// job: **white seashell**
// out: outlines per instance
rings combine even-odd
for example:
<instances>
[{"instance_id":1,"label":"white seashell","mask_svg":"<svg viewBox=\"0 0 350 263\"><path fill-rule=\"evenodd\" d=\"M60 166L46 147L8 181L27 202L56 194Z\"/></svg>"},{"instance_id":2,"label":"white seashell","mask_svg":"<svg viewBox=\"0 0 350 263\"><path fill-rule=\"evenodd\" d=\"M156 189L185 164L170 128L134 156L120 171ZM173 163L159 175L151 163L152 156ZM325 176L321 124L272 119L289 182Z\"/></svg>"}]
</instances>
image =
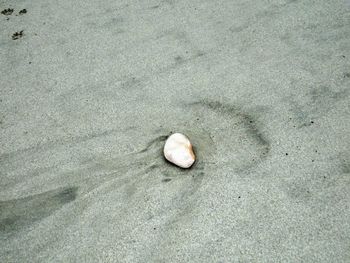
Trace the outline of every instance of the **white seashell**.
<instances>
[{"instance_id":1,"label":"white seashell","mask_svg":"<svg viewBox=\"0 0 350 263\"><path fill-rule=\"evenodd\" d=\"M195 155L192 148L192 145L188 138L184 135L180 133L175 133L168 137L168 138L165 143L164 148L164 155L167 160L172 163L182 168L188 168L192 166L192 165L195 161Z\"/></svg>"}]
</instances>

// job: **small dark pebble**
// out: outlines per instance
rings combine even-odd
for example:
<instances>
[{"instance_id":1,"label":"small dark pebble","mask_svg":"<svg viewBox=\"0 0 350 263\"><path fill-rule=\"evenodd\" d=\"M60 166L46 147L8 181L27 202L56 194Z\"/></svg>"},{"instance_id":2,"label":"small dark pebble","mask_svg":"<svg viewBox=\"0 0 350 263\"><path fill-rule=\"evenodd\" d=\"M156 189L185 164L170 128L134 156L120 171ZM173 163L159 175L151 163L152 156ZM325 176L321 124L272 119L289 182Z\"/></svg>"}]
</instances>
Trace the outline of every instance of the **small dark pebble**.
<instances>
[{"instance_id":1,"label":"small dark pebble","mask_svg":"<svg viewBox=\"0 0 350 263\"><path fill-rule=\"evenodd\" d=\"M287 156L288 156L288 153L284 154Z\"/></svg>"},{"instance_id":2,"label":"small dark pebble","mask_svg":"<svg viewBox=\"0 0 350 263\"><path fill-rule=\"evenodd\" d=\"M15 40L16 40L22 37L23 35L23 30L19 31L21 32L16 32L12 35L12 39Z\"/></svg>"},{"instance_id":3,"label":"small dark pebble","mask_svg":"<svg viewBox=\"0 0 350 263\"><path fill-rule=\"evenodd\" d=\"M242 198L240 197L242 196L238 196L238 199Z\"/></svg>"},{"instance_id":4,"label":"small dark pebble","mask_svg":"<svg viewBox=\"0 0 350 263\"><path fill-rule=\"evenodd\" d=\"M171 179L170 178L166 178L161 181L166 183L171 181Z\"/></svg>"},{"instance_id":5,"label":"small dark pebble","mask_svg":"<svg viewBox=\"0 0 350 263\"><path fill-rule=\"evenodd\" d=\"M312 160L313 163L315 160Z\"/></svg>"},{"instance_id":6,"label":"small dark pebble","mask_svg":"<svg viewBox=\"0 0 350 263\"><path fill-rule=\"evenodd\" d=\"M30 65L32 62L29 62Z\"/></svg>"},{"instance_id":7,"label":"small dark pebble","mask_svg":"<svg viewBox=\"0 0 350 263\"><path fill-rule=\"evenodd\" d=\"M313 121L309 122L312 124L315 122Z\"/></svg>"},{"instance_id":8,"label":"small dark pebble","mask_svg":"<svg viewBox=\"0 0 350 263\"><path fill-rule=\"evenodd\" d=\"M345 58L345 55L342 55L342 58Z\"/></svg>"},{"instance_id":9,"label":"small dark pebble","mask_svg":"<svg viewBox=\"0 0 350 263\"><path fill-rule=\"evenodd\" d=\"M1 14L6 15L11 15L13 13L14 9L9 8L8 9L4 9L2 12L1 10Z\"/></svg>"},{"instance_id":10,"label":"small dark pebble","mask_svg":"<svg viewBox=\"0 0 350 263\"><path fill-rule=\"evenodd\" d=\"M19 11L19 13L20 15L28 13L27 12L27 10L25 9L23 9Z\"/></svg>"}]
</instances>

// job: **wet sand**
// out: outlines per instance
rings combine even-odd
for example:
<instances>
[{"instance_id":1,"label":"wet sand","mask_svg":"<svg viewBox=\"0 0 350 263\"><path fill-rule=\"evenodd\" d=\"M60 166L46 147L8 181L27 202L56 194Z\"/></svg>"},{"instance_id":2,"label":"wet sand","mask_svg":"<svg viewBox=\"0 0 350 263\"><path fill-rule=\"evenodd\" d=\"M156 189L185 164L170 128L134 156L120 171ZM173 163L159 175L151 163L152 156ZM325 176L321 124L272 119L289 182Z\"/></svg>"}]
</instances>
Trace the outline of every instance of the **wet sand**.
<instances>
[{"instance_id":1,"label":"wet sand","mask_svg":"<svg viewBox=\"0 0 350 263\"><path fill-rule=\"evenodd\" d=\"M0 1L0 66L1 70L0 117L0 262L350 262L350 3L346 1L300 1L284 0L262 1L172 1L54 1ZM162 156L164 141L172 132L182 132L191 139L198 159L192 169L184 170L167 163Z\"/></svg>"}]
</instances>

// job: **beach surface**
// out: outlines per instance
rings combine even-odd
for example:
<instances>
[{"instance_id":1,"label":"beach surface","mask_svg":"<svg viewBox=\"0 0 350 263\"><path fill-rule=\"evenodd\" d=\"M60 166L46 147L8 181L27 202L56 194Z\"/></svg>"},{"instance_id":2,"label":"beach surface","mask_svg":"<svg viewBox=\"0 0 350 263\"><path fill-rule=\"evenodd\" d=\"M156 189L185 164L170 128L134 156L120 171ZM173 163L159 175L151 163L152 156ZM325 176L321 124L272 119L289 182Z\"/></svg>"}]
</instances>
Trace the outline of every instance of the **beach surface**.
<instances>
[{"instance_id":1,"label":"beach surface","mask_svg":"<svg viewBox=\"0 0 350 263\"><path fill-rule=\"evenodd\" d=\"M0 262L328 262L350 262L350 0L261 0L238 0L90 1L0 0L0 7L0 198ZM193 144L197 159L192 169L180 169L165 161L162 151L166 137L175 132L185 133Z\"/></svg>"}]
</instances>

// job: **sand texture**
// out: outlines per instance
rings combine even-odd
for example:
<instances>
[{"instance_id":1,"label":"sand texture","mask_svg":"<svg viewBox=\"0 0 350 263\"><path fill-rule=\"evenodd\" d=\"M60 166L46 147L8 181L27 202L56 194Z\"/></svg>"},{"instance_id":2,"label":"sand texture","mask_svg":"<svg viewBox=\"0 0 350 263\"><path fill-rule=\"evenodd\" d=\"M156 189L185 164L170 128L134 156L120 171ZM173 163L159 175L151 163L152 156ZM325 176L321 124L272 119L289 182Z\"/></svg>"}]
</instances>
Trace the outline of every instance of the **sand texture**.
<instances>
[{"instance_id":1,"label":"sand texture","mask_svg":"<svg viewBox=\"0 0 350 263\"><path fill-rule=\"evenodd\" d=\"M350 0L224 0L92 1L0 0L0 184L0 262L285 262L350 262ZM193 144L197 160L191 169L184 170L167 163L161 154L167 136L173 132L180 132L188 136Z\"/></svg>"}]
</instances>

